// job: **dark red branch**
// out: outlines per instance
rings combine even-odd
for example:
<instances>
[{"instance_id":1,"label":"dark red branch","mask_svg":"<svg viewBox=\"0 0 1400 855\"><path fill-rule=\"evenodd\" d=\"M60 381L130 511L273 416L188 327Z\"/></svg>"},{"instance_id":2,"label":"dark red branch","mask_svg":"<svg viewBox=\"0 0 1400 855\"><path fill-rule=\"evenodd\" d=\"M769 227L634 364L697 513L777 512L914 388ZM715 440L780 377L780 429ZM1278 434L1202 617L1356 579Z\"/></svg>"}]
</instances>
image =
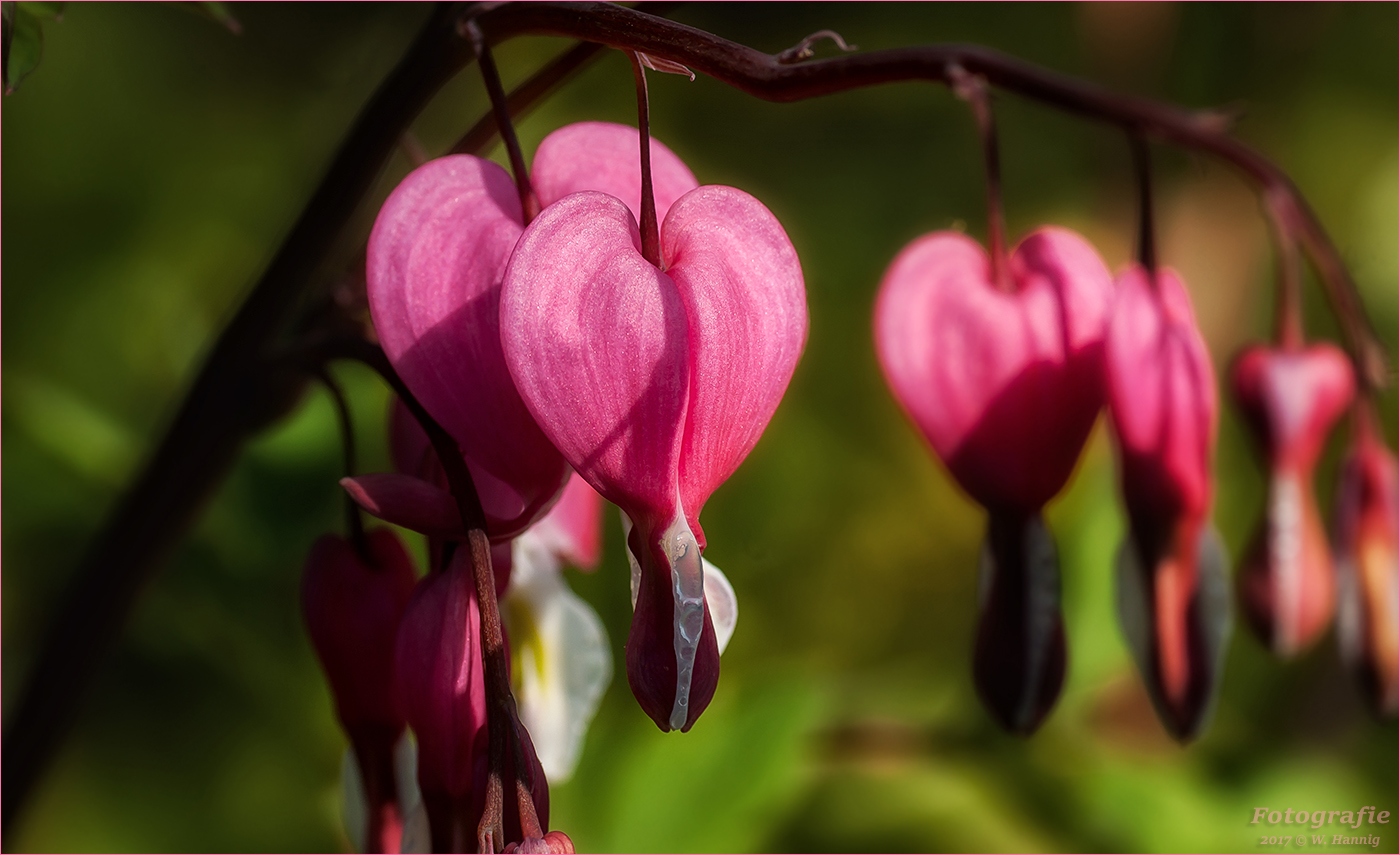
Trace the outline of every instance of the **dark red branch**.
<instances>
[{"instance_id":1,"label":"dark red branch","mask_svg":"<svg viewBox=\"0 0 1400 855\"><path fill-rule=\"evenodd\" d=\"M958 67L985 78L991 85L1091 119L1107 122L1177 146L1209 153L1236 167L1266 192L1276 193L1288 199L1289 223L1317 269L1344 332L1362 384L1373 392L1385 387L1388 372L1385 351L1372 332L1354 284L1334 245L1290 179L1274 163L1228 135L1217 111L1194 112L1142 98L1122 95L975 45L931 45L879 51L794 64L700 30L624 8L601 3L545 2L497 6L476 18L488 41L497 42L523 34L565 36L647 54L681 63L763 100L789 102L890 82L922 80L951 84L948 69Z\"/></svg>"}]
</instances>

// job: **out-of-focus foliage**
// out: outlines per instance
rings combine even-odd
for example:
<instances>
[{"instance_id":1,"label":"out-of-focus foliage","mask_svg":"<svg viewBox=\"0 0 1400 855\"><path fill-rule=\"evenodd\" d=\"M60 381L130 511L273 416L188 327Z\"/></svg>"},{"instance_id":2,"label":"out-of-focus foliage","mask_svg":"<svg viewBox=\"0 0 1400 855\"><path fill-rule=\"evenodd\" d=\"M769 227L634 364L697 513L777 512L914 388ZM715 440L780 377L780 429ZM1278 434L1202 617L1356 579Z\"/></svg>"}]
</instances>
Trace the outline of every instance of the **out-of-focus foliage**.
<instances>
[{"instance_id":1,"label":"out-of-focus foliage","mask_svg":"<svg viewBox=\"0 0 1400 855\"><path fill-rule=\"evenodd\" d=\"M1333 636L1294 663L1280 664L1244 633L1235 634L1214 727L1185 750L1162 735L1112 619L1111 558L1123 527L1109 449L1100 426L1067 493L1048 510L1062 553L1070 663L1065 694L1041 732L1027 742L999 733L979 708L970 683L975 557L982 521L905 422L884 387L871 349L870 308L883 267L911 237L941 227L983 233L982 166L967 109L942 88L907 83L791 105L764 104L708 79L652 76L653 129L706 182L738 185L766 202L788 229L807 274L812 334L791 388L761 444L705 510L708 555L734 581L742 611L714 704L688 736L656 732L619 679L606 696L573 781L552 791L554 822L584 851L900 850L1243 851L1257 848L1253 808L1391 810L1378 851L1396 847L1396 728L1370 720L1338 663ZM413 5L250 5L235 8L242 36L157 5L75 4L44 26L44 62L4 104L3 704L10 715L46 614L106 508L149 450L205 349L283 237L357 110L403 49L427 10ZM146 592L11 846L26 850L332 850L342 846L335 788L343 742L296 610L297 571L316 534L340 525L339 440L327 395L315 390L289 420L253 443L192 534ZM1396 332L1397 8L1384 4L773 5L686 6L674 17L771 52L829 26L865 50L931 41L975 41L1122 89L1200 107L1247 106L1238 132L1291 172L1346 255L1392 356ZM1271 328L1271 254L1254 197L1236 174L1205 158L1159 151L1161 255L1186 276L1216 363ZM1114 132L1012 97L999 99L1008 223L1013 235L1050 220L1082 230L1115 269L1130 257L1134 214L1126 145ZM520 124L527 153L549 130L578 119L634 120L630 70L621 55L608 55ZM1264 490L1251 452L1227 407L1217 462L1217 522L1233 555L1242 549ZM630 604L622 539L610 519L603 568L570 582L604 617L620 664ZM415 128L427 151L441 151L487 108L477 71L447 86ZM385 391L368 373L345 367L366 468L384 468ZM508 86L563 46L545 39L511 42L498 52ZM342 273L369 228L370 203L324 276ZM1318 290L1308 286L1309 333L1336 335ZM381 199L410 165L397 155L375 191ZM1319 483L1328 498L1339 445L1334 438Z\"/></svg>"}]
</instances>

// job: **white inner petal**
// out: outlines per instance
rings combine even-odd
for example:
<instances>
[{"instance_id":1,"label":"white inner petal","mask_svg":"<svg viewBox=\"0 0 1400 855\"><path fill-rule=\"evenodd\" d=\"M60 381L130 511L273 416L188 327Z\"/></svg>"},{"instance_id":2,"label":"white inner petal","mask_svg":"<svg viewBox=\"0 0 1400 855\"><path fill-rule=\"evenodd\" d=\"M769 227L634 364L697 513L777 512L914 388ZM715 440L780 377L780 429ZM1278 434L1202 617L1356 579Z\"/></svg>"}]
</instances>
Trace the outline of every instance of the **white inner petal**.
<instances>
[{"instance_id":1,"label":"white inner petal","mask_svg":"<svg viewBox=\"0 0 1400 855\"><path fill-rule=\"evenodd\" d=\"M603 624L593 609L569 589L560 572L560 558L528 531L514 543L512 585L507 595L512 644L518 653L519 711L549 782L558 783L568 780L577 765L583 738L612 676L611 651Z\"/></svg>"},{"instance_id":2,"label":"white inner petal","mask_svg":"<svg viewBox=\"0 0 1400 855\"><path fill-rule=\"evenodd\" d=\"M738 606L734 590L724 573L707 559L701 558L704 571L704 588L705 596L715 631L719 654L723 653L733 634L737 620Z\"/></svg>"}]
</instances>

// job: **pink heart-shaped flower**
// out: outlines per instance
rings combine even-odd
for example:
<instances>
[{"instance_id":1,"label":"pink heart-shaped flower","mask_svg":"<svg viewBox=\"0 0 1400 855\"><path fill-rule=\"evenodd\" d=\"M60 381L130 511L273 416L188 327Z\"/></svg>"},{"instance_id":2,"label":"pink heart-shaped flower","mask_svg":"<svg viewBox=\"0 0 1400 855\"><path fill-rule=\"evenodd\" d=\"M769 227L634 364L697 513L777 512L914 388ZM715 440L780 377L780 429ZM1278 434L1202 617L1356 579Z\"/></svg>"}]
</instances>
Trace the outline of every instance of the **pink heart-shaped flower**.
<instances>
[{"instance_id":1,"label":"pink heart-shaped flower","mask_svg":"<svg viewBox=\"0 0 1400 855\"><path fill-rule=\"evenodd\" d=\"M1138 515L1140 523L1169 524L1185 516L1205 517L1212 496L1210 471L1218 414L1218 400L1210 356L1195 321L1188 294L1177 274L1168 268L1157 271L1155 288L1142 267L1134 264L1119 275L1112 315L1105 339L1104 363L1107 377L1109 409L1120 454L1123 487L1130 513Z\"/></svg>"},{"instance_id":2,"label":"pink heart-shaped flower","mask_svg":"<svg viewBox=\"0 0 1400 855\"><path fill-rule=\"evenodd\" d=\"M875 310L875 343L883 371L897 399L965 490L987 508L1034 513L1064 486L1103 403L1101 356L1102 338L1111 291L1111 277L1094 249L1078 235L1062 228L1043 228L1027 236L1010 256L1008 271L1012 290L1002 291L993 283L989 257L980 245L960 233L940 232L917 239L901 252L884 276Z\"/></svg>"},{"instance_id":3,"label":"pink heart-shaped flower","mask_svg":"<svg viewBox=\"0 0 1400 855\"><path fill-rule=\"evenodd\" d=\"M1236 576L1242 611L1254 632L1280 656L1292 656L1315 641L1330 624L1334 603L1334 574L1327 542L1313 489L1313 471L1329 432L1352 398L1355 386L1349 359L1334 345L1320 344L1305 348L1273 348L1256 345L1239 354L1231 370L1231 387L1247 423L1269 464L1269 483L1265 511Z\"/></svg>"},{"instance_id":4,"label":"pink heart-shaped flower","mask_svg":"<svg viewBox=\"0 0 1400 855\"><path fill-rule=\"evenodd\" d=\"M368 240L367 287L373 322L387 357L424 407L456 439L472 471L493 539L506 539L522 531L554 501L567 476L567 466L533 420L515 390L501 352L499 329L499 289L507 260L522 231L522 216L513 181L499 166L479 158L461 154L432 161L413 171L386 200Z\"/></svg>"},{"instance_id":5,"label":"pink heart-shaped flower","mask_svg":"<svg viewBox=\"0 0 1400 855\"><path fill-rule=\"evenodd\" d=\"M1312 470L1331 428L1350 402L1356 388L1350 361L1336 345L1320 343L1305 348L1278 349L1257 345L1247 348L1237 356L1231 371L1232 390L1244 416L1272 465Z\"/></svg>"},{"instance_id":6,"label":"pink heart-shaped flower","mask_svg":"<svg viewBox=\"0 0 1400 855\"><path fill-rule=\"evenodd\" d=\"M718 651L702 588L700 510L712 491L733 472L756 443L781 398L806 338L806 306L799 262L781 226L761 204L738 189L710 186L688 192L671 206L660 229L664 272L643 258L635 218L623 202L602 193L577 193L552 204L526 229L507 270L501 306L506 358L518 389L534 417L581 477L634 520L630 545L643 570L628 650L629 679L642 705L662 729L688 729L712 695L718 672Z\"/></svg>"},{"instance_id":7,"label":"pink heart-shaped flower","mask_svg":"<svg viewBox=\"0 0 1400 855\"><path fill-rule=\"evenodd\" d=\"M1206 720L1219 686L1229 622L1228 595L1224 553L1210 524L1211 468L1218 409L1215 381L1209 355L1196 323L1187 292L1174 270L1160 269L1152 277L1140 265L1131 265L1120 274L1103 350L1109 409L1118 451L1122 489L1128 513L1130 536L1119 558L1119 615L1162 721L1177 739L1194 738Z\"/></svg>"}]
</instances>

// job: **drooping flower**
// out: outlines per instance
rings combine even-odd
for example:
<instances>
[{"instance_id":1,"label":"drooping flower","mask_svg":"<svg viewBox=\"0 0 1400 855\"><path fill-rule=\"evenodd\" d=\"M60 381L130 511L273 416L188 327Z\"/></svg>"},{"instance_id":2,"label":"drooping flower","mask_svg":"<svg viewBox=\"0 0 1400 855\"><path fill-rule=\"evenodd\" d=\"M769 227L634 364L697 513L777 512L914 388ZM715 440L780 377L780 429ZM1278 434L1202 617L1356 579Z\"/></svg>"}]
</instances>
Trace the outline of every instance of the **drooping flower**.
<instances>
[{"instance_id":1,"label":"drooping flower","mask_svg":"<svg viewBox=\"0 0 1400 855\"><path fill-rule=\"evenodd\" d=\"M347 814L347 832L360 851L397 852L406 809L412 804L395 777L395 747L403 739L405 720L395 707L392 692L394 643L416 579L411 560L393 532L383 529L367 533L364 540L366 555L359 555L349 541L334 535L324 535L313 545L302 578L302 610L307 629L330 685L339 719L351 742L346 765L359 782L365 808L358 817Z\"/></svg>"},{"instance_id":2,"label":"drooping flower","mask_svg":"<svg viewBox=\"0 0 1400 855\"><path fill-rule=\"evenodd\" d=\"M408 607L394 649L394 698L418 741L418 782L430 829L433 851L475 851L477 830L485 807L488 754L487 698L480 640L480 620L475 587L467 550L457 550L447 570L427 576L419 584ZM522 730L518 735L527 766L524 773L542 827L548 828L548 788L528 735ZM524 838L517 804L507 787L503 821L506 842L520 843ZM515 768L512 751L506 751L504 780L514 781Z\"/></svg>"},{"instance_id":3,"label":"drooping flower","mask_svg":"<svg viewBox=\"0 0 1400 855\"><path fill-rule=\"evenodd\" d=\"M385 201L370 237L367 259L367 289L376 332L391 363L429 414L454 436L469 466L494 541L504 542L520 533L549 509L567 477L568 467L528 414L504 365L499 326L499 293L505 265L524 227L514 182L499 165L470 155L454 155L428 162L408 175ZM543 140L535 158L534 180L539 200L546 206L572 192L597 189L623 199L636 211L640 204L640 180L635 166L639 140L635 128L587 121L559 129ZM386 520L440 538L460 528L456 507L424 436L419 432L396 459L400 472L363 475L341 482L365 510ZM668 148L652 141L653 176L657 201L666 205L697 185L692 174ZM405 423L405 414L395 417L395 426Z\"/></svg>"},{"instance_id":4,"label":"drooping flower","mask_svg":"<svg viewBox=\"0 0 1400 855\"><path fill-rule=\"evenodd\" d=\"M511 640L514 686L521 721L530 733L545 774L551 783L561 783L573 776L586 730L612 677L612 657L605 628L594 610L570 590L561 573L565 561L588 571L597 565L600 548L601 497L575 474L551 512L513 542L511 586L502 603L502 614Z\"/></svg>"},{"instance_id":5,"label":"drooping flower","mask_svg":"<svg viewBox=\"0 0 1400 855\"><path fill-rule=\"evenodd\" d=\"M375 329L389 361L429 414L455 438L471 470L493 539L505 540L519 533L547 509L567 478L567 467L525 409L504 365L500 344L498 304L502 273L524 225L513 181L501 167L477 157L458 155L433 160L411 172L389 196L377 217L367 248L367 290Z\"/></svg>"},{"instance_id":6,"label":"drooping flower","mask_svg":"<svg viewBox=\"0 0 1400 855\"><path fill-rule=\"evenodd\" d=\"M1371 413L1358 410L1355 442L1342 466L1336 494L1333 537L1338 580L1338 639L1343 661L1353 673L1372 711L1382 717L1395 717L1397 709L1397 669L1400 665L1400 536L1400 496L1397 492L1397 459L1380 440Z\"/></svg>"},{"instance_id":7,"label":"drooping flower","mask_svg":"<svg viewBox=\"0 0 1400 855\"><path fill-rule=\"evenodd\" d=\"M1035 730L1054 702L1062 686L1066 658L1055 546L1041 519L1041 508L1066 484L1103 402L1102 340L1111 292L1111 277L1094 249L1078 235L1062 228L1043 228L1026 237L1008 258L1006 289L997 286L986 250L970 238L950 231L925 235L902 250L885 274L875 308L875 342L882 369L896 398L965 491L989 510L988 536L982 552L978 627L974 660L974 681L984 702L1004 727L1023 734Z\"/></svg>"},{"instance_id":8,"label":"drooping flower","mask_svg":"<svg viewBox=\"0 0 1400 855\"><path fill-rule=\"evenodd\" d=\"M1211 466L1217 421L1217 393L1209 356L1196 324L1189 297L1178 275L1168 268L1150 272L1135 264L1120 273L1104 351L1109 407L1118 453L1121 486L1128 514L1129 536L1119 553L1117 583L1120 622L1160 718L1176 739L1194 738L1206 721L1216 695L1231 620L1226 561L1219 538L1210 523Z\"/></svg>"},{"instance_id":9,"label":"drooping flower","mask_svg":"<svg viewBox=\"0 0 1400 855\"><path fill-rule=\"evenodd\" d=\"M1334 601L1333 571L1329 549L1313 490L1313 472L1327 436L1353 395L1354 382L1349 361L1339 349L1327 343L1306 347L1249 347L1237 357L1231 371L1232 391L1269 467L1269 481L1265 511L1236 576L1242 611L1253 631L1280 656L1292 656L1315 641L1330 624Z\"/></svg>"},{"instance_id":10,"label":"drooping flower","mask_svg":"<svg viewBox=\"0 0 1400 855\"><path fill-rule=\"evenodd\" d=\"M640 588L627 646L628 680L642 707L662 730L688 730L712 696L718 677L718 650L713 620L705 602L699 514L706 499L735 469L757 442L789 381L807 333L805 295L797 256L777 220L753 197L730 187L705 186L686 193L661 214L660 269L644 259L635 214L619 199L599 192L574 193L550 205L525 231L507 270L500 306L507 363L529 411L576 471L606 498L621 507L634 524L628 546L641 567Z\"/></svg>"}]
</instances>

